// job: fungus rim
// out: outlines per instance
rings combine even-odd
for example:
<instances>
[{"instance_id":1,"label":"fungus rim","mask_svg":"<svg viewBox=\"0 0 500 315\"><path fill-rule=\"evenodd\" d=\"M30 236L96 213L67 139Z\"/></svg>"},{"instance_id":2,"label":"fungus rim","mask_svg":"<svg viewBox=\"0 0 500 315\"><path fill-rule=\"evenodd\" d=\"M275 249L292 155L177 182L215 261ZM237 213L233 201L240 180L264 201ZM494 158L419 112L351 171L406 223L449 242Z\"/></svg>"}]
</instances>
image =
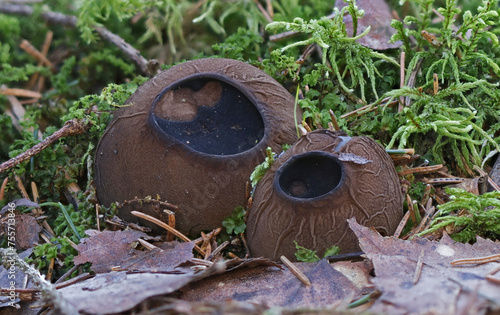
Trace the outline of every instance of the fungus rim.
<instances>
[{"instance_id":1,"label":"fungus rim","mask_svg":"<svg viewBox=\"0 0 500 315\"><path fill-rule=\"evenodd\" d=\"M222 74L210 72L206 72L202 73L197 73L189 75L166 86L156 95L151 105L148 116L148 124L152 126L156 134L183 147L188 152L213 158L233 158L242 157L254 153L255 148L263 145L269 137L269 129L268 122L265 115L262 112L262 103L253 93L249 92L247 87L237 81ZM159 125L157 117L159 118L154 112L157 104L165 95L165 94L174 89L180 87L185 83L197 79L212 79L220 81L233 87L246 97L256 109L262 121L264 129L262 135L256 144L246 150L233 154L218 154L208 153L194 149L192 147L185 144L178 139L165 132Z\"/></svg>"},{"instance_id":2,"label":"fungus rim","mask_svg":"<svg viewBox=\"0 0 500 315\"><path fill-rule=\"evenodd\" d=\"M309 202L323 199L335 193L340 190L345 180L345 168L342 162L338 159L337 155L321 151L311 151L295 155L294 155L281 165L276 172L274 176L273 183L273 187L277 193L281 198L287 199L298 203L305 202ZM280 183L281 177L286 170L294 164L304 158L311 157L311 156L324 158L333 160L338 167L338 171L340 175L338 181L334 186L334 188L329 190L325 193L316 196L304 198L291 195L284 191Z\"/></svg>"}]
</instances>

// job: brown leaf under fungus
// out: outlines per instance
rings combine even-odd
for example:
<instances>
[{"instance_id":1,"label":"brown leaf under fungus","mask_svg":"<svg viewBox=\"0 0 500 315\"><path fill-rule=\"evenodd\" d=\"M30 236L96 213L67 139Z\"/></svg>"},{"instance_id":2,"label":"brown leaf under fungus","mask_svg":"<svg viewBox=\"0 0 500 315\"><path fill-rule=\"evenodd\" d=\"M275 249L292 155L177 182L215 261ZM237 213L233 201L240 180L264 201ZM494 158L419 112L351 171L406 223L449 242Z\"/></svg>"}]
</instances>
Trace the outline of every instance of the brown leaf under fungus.
<instances>
[{"instance_id":1,"label":"brown leaf under fungus","mask_svg":"<svg viewBox=\"0 0 500 315\"><path fill-rule=\"evenodd\" d=\"M383 148L369 137L348 137L344 133L325 130L317 130L302 137L274 163L258 184L254 194L253 205L249 212L247 227L247 240L252 256L264 256L277 261L282 254L291 259L295 259L295 250L294 240L302 246L317 251L321 254L332 245L339 245L342 253L357 251L359 247L355 234L348 228L347 219L354 217L363 225L373 227L385 235L392 235L402 217L403 198L399 181L393 162Z\"/></svg>"},{"instance_id":2,"label":"brown leaf under fungus","mask_svg":"<svg viewBox=\"0 0 500 315\"><path fill-rule=\"evenodd\" d=\"M176 214L177 229L185 234L193 234L220 226L223 219L231 214L234 208L245 204L245 184L254 168L265 159L265 148L270 147L276 152L280 152L282 144L295 142L296 138L293 115L294 98L281 85L264 72L246 63L227 59L200 59L177 65L159 74L141 86L125 103L130 105L119 110L101 139L96 152L96 187L98 200L104 205L147 196L158 197L180 207ZM120 217L130 221L137 220L130 214L131 210L143 211L161 219L162 214L147 205L126 205L120 209Z\"/></svg>"}]
</instances>

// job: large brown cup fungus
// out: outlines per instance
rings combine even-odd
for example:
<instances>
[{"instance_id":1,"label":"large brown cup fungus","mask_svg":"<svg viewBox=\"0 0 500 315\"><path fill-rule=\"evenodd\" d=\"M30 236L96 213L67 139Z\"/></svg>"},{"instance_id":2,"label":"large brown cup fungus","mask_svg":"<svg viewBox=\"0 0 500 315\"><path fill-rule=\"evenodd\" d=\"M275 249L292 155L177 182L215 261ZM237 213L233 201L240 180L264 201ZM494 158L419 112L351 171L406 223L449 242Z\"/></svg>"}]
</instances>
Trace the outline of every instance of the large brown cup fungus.
<instances>
[{"instance_id":1,"label":"large brown cup fungus","mask_svg":"<svg viewBox=\"0 0 500 315\"><path fill-rule=\"evenodd\" d=\"M176 214L176 227L185 234L192 234L219 226L224 218L230 215L235 207L245 204L245 184L254 168L265 159L265 150L268 146L280 152L282 144L295 142L296 138L293 115L294 99L279 83L260 70L246 63L227 59L201 59L177 65L159 74L141 86L127 101L128 106L118 111L101 139L96 152L95 168L96 172L95 181L98 199L103 205L150 196L155 199L159 197L180 207ZM163 219L161 211L145 204L128 204L120 209L119 216L130 221L137 221L129 212L135 208Z\"/></svg>"},{"instance_id":2,"label":"large brown cup fungus","mask_svg":"<svg viewBox=\"0 0 500 315\"><path fill-rule=\"evenodd\" d=\"M348 226L347 219L355 217L360 224L373 227L386 236L393 233L401 219L403 198L399 181L393 162L383 148L369 137L348 137L341 133L324 130L317 130L302 137L276 160L258 184L254 193L253 205L248 214L247 229L248 245L253 256L263 256L277 261L282 254L291 259L295 259L295 240L299 245L318 251L319 256L332 245L338 245L343 253L353 252L359 250L357 238Z\"/></svg>"}]
</instances>

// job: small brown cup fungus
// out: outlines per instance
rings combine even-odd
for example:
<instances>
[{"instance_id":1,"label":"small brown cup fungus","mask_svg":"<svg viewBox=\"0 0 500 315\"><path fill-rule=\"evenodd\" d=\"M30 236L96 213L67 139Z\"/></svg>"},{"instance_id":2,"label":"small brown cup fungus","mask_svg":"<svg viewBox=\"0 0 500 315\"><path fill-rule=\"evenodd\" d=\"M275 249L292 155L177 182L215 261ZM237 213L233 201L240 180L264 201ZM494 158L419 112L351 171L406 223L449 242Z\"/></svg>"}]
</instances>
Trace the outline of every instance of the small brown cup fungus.
<instances>
[{"instance_id":1,"label":"small brown cup fungus","mask_svg":"<svg viewBox=\"0 0 500 315\"><path fill-rule=\"evenodd\" d=\"M176 227L185 234L193 234L220 226L224 218L230 215L235 207L245 204L245 184L255 167L264 160L267 146L279 152L282 144L295 142L296 136L293 117L294 99L279 83L260 70L246 63L227 59L201 59L177 65L159 74L141 86L126 102L127 106L119 110L101 139L96 152L95 165L95 181L98 199L103 205L150 196L154 199L158 197L180 207L176 214ZM163 220L161 210L144 204L127 204L119 210L119 216L130 221L138 221L130 214L130 210L140 210Z\"/></svg>"},{"instance_id":2,"label":"small brown cup fungus","mask_svg":"<svg viewBox=\"0 0 500 315\"><path fill-rule=\"evenodd\" d=\"M359 250L358 240L348 226L347 219L355 217L360 224L373 227L384 235L391 235L395 230L402 217L403 198L400 183L392 160L381 146L369 137L348 137L342 133L325 130L317 130L302 137L288 150L278 158L259 182L254 193L253 205L248 214L247 229L247 239L251 254L256 257L261 256L276 260L282 255L295 260L295 241L306 248L318 251L319 256L332 245L339 245L342 254Z\"/></svg>"}]
</instances>

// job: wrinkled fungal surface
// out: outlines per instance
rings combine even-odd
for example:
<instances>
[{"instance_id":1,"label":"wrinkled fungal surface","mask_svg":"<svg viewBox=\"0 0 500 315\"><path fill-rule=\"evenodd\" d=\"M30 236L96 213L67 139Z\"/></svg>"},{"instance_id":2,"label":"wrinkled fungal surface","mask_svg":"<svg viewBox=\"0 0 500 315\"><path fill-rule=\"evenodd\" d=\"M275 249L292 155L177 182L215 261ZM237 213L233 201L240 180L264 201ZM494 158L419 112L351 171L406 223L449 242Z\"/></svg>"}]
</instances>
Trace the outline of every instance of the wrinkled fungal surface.
<instances>
[{"instance_id":1,"label":"wrinkled fungal surface","mask_svg":"<svg viewBox=\"0 0 500 315\"><path fill-rule=\"evenodd\" d=\"M357 239L352 231L348 228L347 219L355 217L360 224L375 228L384 235L391 235L395 230L402 217L403 197L399 180L392 160L382 147L369 137L348 137L342 133L325 130L318 130L301 137L294 145L277 159L258 184L254 193L253 205L248 214L247 229L247 240L252 255L256 257L263 256L277 261L282 254L291 259L295 259L295 251L294 239L299 245L318 251L319 256L332 245L339 245L342 253L358 251L359 247Z\"/></svg>"},{"instance_id":2,"label":"wrinkled fungal surface","mask_svg":"<svg viewBox=\"0 0 500 315\"><path fill-rule=\"evenodd\" d=\"M265 159L265 150L268 146L280 153L282 144L296 142L296 134L293 117L294 99L280 84L259 69L242 62L226 59L200 59L177 65L157 75L138 88L126 103L130 105L119 110L101 139L96 152L95 163L95 181L98 200L107 207L112 203L150 196L154 199L158 197L180 207L176 214L176 227L185 234L193 234L220 226L223 219L231 214L234 208L245 204L245 184L254 168ZM131 204L120 209L119 215L129 221L138 221L130 214L130 210L140 210L163 219L162 210L148 205Z\"/></svg>"}]
</instances>

